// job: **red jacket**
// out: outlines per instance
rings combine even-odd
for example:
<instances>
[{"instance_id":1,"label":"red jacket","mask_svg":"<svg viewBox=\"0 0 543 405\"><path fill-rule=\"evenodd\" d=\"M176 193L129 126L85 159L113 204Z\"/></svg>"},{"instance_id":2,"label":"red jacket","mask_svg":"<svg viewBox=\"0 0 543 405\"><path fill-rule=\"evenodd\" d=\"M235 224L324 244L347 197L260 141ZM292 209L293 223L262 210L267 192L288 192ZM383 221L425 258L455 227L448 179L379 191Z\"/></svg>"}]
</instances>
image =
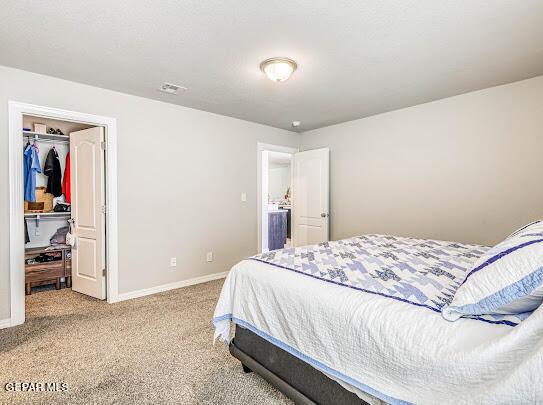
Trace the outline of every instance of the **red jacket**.
<instances>
[{"instance_id":1,"label":"red jacket","mask_svg":"<svg viewBox=\"0 0 543 405\"><path fill-rule=\"evenodd\" d=\"M71 203L71 185L70 180L70 156L69 152L66 156L66 160L65 169L62 185L62 192L64 195L67 203Z\"/></svg>"}]
</instances>

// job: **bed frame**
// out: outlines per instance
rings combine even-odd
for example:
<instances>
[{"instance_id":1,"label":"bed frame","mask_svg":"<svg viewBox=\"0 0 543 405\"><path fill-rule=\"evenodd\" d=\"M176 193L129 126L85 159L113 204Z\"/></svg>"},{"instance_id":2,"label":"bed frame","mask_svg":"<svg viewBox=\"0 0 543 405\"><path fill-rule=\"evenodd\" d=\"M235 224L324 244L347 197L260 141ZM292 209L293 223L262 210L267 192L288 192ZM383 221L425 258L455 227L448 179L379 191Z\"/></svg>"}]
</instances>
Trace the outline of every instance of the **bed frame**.
<instances>
[{"instance_id":1,"label":"bed frame","mask_svg":"<svg viewBox=\"0 0 543 405\"><path fill-rule=\"evenodd\" d=\"M262 377L297 404L309 405L320 404L357 405L369 405L353 393L345 389L341 385L310 365L264 339L249 330L236 325L235 336L229 346L230 352L234 357L241 361L244 372L248 373L253 371Z\"/></svg>"}]
</instances>

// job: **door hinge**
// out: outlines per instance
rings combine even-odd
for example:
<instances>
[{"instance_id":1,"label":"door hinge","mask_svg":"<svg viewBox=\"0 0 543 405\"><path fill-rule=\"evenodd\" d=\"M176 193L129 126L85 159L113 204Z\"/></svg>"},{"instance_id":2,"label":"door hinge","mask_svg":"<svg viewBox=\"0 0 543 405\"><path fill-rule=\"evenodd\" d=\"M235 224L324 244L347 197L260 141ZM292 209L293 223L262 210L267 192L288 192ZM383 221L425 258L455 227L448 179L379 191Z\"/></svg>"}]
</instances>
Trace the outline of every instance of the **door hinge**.
<instances>
[{"instance_id":1,"label":"door hinge","mask_svg":"<svg viewBox=\"0 0 543 405\"><path fill-rule=\"evenodd\" d=\"M106 277L107 272L105 267L102 272L104 277L105 275Z\"/></svg>"},{"instance_id":2,"label":"door hinge","mask_svg":"<svg viewBox=\"0 0 543 405\"><path fill-rule=\"evenodd\" d=\"M101 148L102 150L106 150L106 143L105 141L101 141Z\"/></svg>"},{"instance_id":3,"label":"door hinge","mask_svg":"<svg viewBox=\"0 0 543 405\"><path fill-rule=\"evenodd\" d=\"M102 213L105 214L107 213L107 209L106 205L102 205L101 210Z\"/></svg>"}]
</instances>

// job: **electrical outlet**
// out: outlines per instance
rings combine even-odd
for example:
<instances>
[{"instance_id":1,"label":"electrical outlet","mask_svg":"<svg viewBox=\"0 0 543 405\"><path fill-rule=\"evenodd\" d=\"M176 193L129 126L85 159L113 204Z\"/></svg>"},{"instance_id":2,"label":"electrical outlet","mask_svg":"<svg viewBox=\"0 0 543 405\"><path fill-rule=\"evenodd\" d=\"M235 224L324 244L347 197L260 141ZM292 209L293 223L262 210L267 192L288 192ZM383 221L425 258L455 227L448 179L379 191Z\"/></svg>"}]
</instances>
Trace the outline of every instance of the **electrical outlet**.
<instances>
[{"instance_id":1,"label":"electrical outlet","mask_svg":"<svg viewBox=\"0 0 543 405\"><path fill-rule=\"evenodd\" d=\"M172 257L170 260L170 266L172 267L176 267L177 263L176 262L176 257Z\"/></svg>"},{"instance_id":2,"label":"electrical outlet","mask_svg":"<svg viewBox=\"0 0 543 405\"><path fill-rule=\"evenodd\" d=\"M206 256L206 258L207 262L212 262L213 260L213 252L208 252Z\"/></svg>"},{"instance_id":3,"label":"electrical outlet","mask_svg":"<svg viewBox=\"0 0 543 405\"><path fill-rule=\"evenodd\" d=\"M247 200L247 195L246 193L242 193L241 196L241 200L242 202L246 202Z\"/></svg>"}]
</instances>

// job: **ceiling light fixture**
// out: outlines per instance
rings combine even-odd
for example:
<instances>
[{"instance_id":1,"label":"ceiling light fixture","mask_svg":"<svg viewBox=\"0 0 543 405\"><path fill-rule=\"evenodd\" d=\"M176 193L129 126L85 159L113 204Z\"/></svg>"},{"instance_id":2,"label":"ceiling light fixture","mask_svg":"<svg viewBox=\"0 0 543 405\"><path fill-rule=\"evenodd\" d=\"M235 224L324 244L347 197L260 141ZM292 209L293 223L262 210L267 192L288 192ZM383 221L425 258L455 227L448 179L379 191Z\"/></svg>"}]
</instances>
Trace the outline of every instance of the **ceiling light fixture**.
<instances>
[{"instance_id":1,"label":"ceiling light fixture","mask_svg":"<svg viewBox=\"0 0 543 405\"><path fill-rule=\"evenodd\" d=\"M301 124L301 122L299 121L294 121L290 124L293 125L291 126L295 128L300 126Z\"/></svg>"},{"instance_id":2,"label":"ceiling light fixture","mask_svg":"<svg viewBox=\"0 0 543 405\"><path fill-rule=\"evenodd\" d=\"M287 80L297 68L297 65L295 61L291 59L283 57L274 57L265 60L260 64L260 68L267 76L271 80L275 82L282 82Z\"/></svg>"}]
</instances>

